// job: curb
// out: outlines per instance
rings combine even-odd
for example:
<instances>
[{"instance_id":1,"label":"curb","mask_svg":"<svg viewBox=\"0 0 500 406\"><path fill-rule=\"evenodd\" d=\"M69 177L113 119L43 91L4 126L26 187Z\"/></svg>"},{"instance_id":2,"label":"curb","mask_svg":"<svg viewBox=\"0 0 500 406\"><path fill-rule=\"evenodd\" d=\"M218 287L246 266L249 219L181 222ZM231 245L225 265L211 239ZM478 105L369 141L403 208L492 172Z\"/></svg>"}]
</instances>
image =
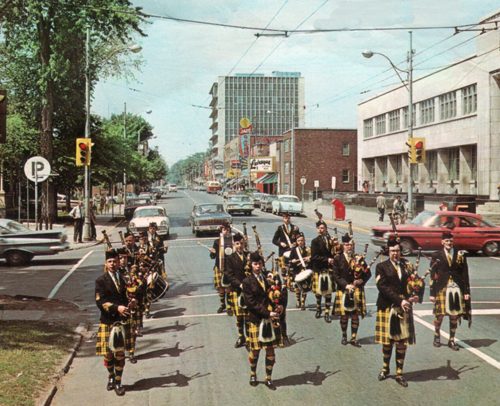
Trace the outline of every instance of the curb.
<instances>
[{"instance_id":1,"label":"curb","mask_svg":"<svg viewBox=\"0 0 500 406\"><path fill-rule=\"evenodd\" d=\"M97 241L90 243L84 243L84 244L80 246L67 249L65 252L79 250L96 246L104 243L104 240L97 240ZM120 221L110 228L110 232L117 228L119 226L124 222L127 220L125 219L120 220Z\"/></svg>"},{"instance_id":2,"label":"curb","mask_svg":"<svg viewBox=\"0 0 500 406\"><path fill-rule=\"evenodd\" d=\"M42 399L40 403L36 403L37 405L44 406L50 406L51 403L57 391L57 385L63 377L69 370L74 358L76 355L80 347L84 337L85 333L88 332L88 329L84 323L80 323L75 329L74 332L79 336L70 352L65 361L62 368L57 372L52 386L43 397L39 397Z\"/></svg>"},{"instance_id":3,"label":"curb","mask_svg":"<svg viewBox=\"0 0 500 406\"><path fill-rule=\"evenodd\" d=\"M345 223L328 219L323 218L323 219L327 224L332 225L336 227L348 230L347 220L345 220ZM363 233L370 234L371 230L367 228L355 226L352 226L353 231L357 231ZM315 214L308 213L305 215L309 218L313 219L317 218Z\"/></svg>"}]
</instances>

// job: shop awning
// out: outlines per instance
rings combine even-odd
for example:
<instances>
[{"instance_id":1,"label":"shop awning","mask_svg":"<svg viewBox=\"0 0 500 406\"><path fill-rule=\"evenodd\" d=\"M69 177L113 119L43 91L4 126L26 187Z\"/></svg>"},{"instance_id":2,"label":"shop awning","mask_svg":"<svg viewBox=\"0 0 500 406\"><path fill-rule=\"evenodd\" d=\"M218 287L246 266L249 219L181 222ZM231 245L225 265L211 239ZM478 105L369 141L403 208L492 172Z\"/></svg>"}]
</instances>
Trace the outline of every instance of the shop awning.
<instances>
[{"instance_id":1,"label":"shop awning","mask_svg":"<svg viewBox=\"0 0 500 406\"><path fill-rule=\"evenodd\" d=\"M255 183L266 184L276 183L277 181L278 175L275 173L270 173L262 176L255 181Z\"/></svg>"}]
</instances>

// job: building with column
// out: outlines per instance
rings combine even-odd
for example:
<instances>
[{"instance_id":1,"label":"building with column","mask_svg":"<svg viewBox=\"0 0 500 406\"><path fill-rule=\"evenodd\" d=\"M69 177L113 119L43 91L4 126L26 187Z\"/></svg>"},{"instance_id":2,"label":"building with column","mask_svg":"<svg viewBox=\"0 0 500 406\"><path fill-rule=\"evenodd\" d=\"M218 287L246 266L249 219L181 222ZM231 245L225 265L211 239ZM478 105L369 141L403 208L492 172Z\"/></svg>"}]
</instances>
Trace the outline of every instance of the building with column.
<instances>
[{"instance_id":1,"label":"building with column","mask_svg":"<svg viewBox=\"0 0 500 406\"><path fill-rule=\"evenodd\" d=\"M484 33L476 38L476 50L475 54L413 81L414 125L413 137L424 137L426 144L426 163L413 165L414 192L428 194L471 194L497 200L497 186L500 182L500 53L499 49L500 35L499 29ZM360 182L369 181L371 190L378 191L399 192L408 190L409 177L408 152L408 90L402 85L370 98L358 104L358 175ZM500 19L500 11L480 22Z\"/></svg>"},{"instance_id":2,"label":"building with column","mask_svg":"<svg viewBox=\"0 0 500 406\"><path fill-rule=\"evenodd\" d=\"M236 74L232 76L220 76L210 89L211 100L210 105L212 123L210 127L211 133L210 144L212 161L217 162L225 162L224 155L224 146L233 139L239 136L241 118L247 118L251 124L251 135L259 137L265 137L280 134L290 128L304 125L304 79L299 72L279 72L275 71L269 77L262 74ZM214 175L219 179L224 178L224 169L214 170Z\"/></svg>"}]
</instances>

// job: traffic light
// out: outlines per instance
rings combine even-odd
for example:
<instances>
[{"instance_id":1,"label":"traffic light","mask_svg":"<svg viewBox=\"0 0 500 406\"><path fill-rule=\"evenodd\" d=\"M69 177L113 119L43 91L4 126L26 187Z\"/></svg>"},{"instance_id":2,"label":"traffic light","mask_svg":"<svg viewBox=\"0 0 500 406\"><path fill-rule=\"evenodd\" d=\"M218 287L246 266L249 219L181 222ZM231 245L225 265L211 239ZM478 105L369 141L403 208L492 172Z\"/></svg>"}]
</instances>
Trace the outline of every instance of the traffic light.
<instances>
[{"instance_id":1,"label":"traffic light","mask_svg":"<svg viewBox=\"0 0 500 406\"><path fill-rule=\"evenodd\" d=\"M0 144L5 143L6 141L6 127L7 107L7 102L6 91L4 90L0 90Z\"/></svg>"},{"instance_id":2,"label":"traffic light","mask_svg":"<svg viewBox=\"0 0 500 406\"><path fill-rule=\"evenodd\" d=\"M415 158L415 163L419 164L424 163L425 163L425 138L414 138Z\"/></svg>"},{"instance_id":3,"label":"traffic light","mask_svg":"<svg viewBox=\"0 0 500 406\"><path fill-rule=\"evenodd\" d=\"M406 144L408 147L408 155L409 163L416 163L416 153L415 149L414 138L409 138Z\"/></svg>"},{"instance_id":4,"label":"traffic light","mask_svg":"<svg viewBox=\"0 0 500 406\"><path fill-rule=\"evenodd\" d=\"M91 159L91 138L76 138L76 166L89 166Z\"/></svg>"}]
</instances>

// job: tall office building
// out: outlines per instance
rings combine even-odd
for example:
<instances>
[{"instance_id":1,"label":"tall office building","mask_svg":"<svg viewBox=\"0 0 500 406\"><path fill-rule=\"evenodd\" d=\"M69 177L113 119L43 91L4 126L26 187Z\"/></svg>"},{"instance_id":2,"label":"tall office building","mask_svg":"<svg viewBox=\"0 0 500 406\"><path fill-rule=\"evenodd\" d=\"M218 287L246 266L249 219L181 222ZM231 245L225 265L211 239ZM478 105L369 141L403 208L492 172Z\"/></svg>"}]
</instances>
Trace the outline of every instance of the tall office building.
<instances>
[{"instance_id":1,"label":"tall office building","mask_svg":"<svg viewBox=\"0 0 500 406\"><path fill-rule=\"evenodd\" d=\"M232 76L219 76L217 81L211 87L210 94L212 98L210 102L212 123L210 127L212 134L210 140L212 171L213 177L220 179L224 177L224 145L239 135L240 121L243 117L251 121L252 129L252 135L263 136L279 135L293 127L304 127L304 79L299 72L278 72L274 71L270 77L263 74L236 74Z\"/></svg>"}]
</instances>

